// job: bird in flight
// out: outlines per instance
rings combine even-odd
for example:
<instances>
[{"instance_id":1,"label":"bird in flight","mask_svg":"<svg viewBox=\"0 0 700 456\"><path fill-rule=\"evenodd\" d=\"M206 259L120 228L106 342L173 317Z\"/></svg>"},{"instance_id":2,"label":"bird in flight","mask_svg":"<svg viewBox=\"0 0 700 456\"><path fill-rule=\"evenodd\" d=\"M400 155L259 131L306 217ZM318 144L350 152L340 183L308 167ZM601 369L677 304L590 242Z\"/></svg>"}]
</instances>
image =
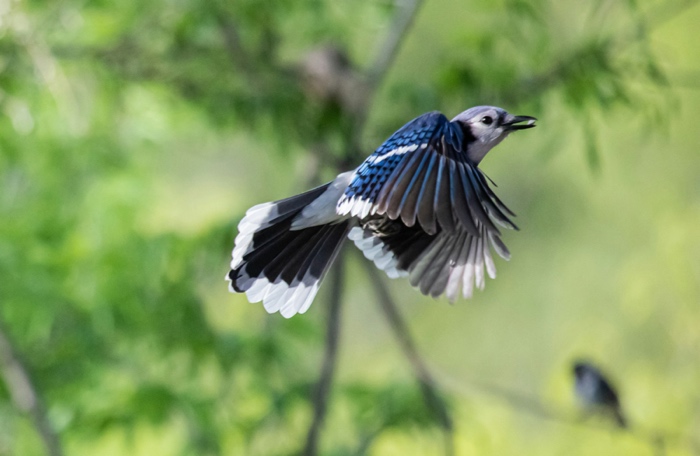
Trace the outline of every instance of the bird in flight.
<instances>
[{"instance_id":1,"label":"bird in flight","mask_svg":"<svg viewBox=\"0 0 700 456\"><path fill-rule=\"evenodd\" d=\"M250 303L262 301L267 313L280 312L286 319L308 310L326 273L347 237L390 278L405 277L424 294L436 297L444 293L452 303L461 291L465 298L471 297L475 284L480 290L485 286L484 266L491 279L497 274L490 248L507 261L510 257L497 226L518 229L509 217L514 215L490 188L488 177L477 167L486 154L512 132L534 127L536 118L528 116L515 116L498 107L477 106L460 113L450 121L442 113L435 111L419 116L399 129L368 157L357 169L340 174L333 181L296 196L251 207L239 224L230 269L226 277L231 292L245 292Z\"/></svg>"}]
</instances>

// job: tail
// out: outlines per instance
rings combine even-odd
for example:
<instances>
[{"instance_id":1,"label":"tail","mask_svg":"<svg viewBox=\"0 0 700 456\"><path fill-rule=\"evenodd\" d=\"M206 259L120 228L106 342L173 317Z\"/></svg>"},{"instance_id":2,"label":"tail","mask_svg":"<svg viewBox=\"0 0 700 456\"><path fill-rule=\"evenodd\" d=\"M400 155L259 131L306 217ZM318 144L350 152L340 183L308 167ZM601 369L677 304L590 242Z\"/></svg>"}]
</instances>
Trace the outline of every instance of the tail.
<instances>
[{"instance_id":1,"label":"tail","mask_svg":"<svg viewBox=\"0 0 700 456\"><path fill-rule=\"evenodd\" d=\"M236 238L232 256L231 269L225 278L230 282L229 290L233 292L245 292L250 302L262 301L267 313L279 312L286 318L307 311L313 300L326 273L337 254L351 227L351 221L344 217L334 216L335 205L331 193L336 193L335 183L329 183L299 195L275 202L262 204L249 209L238 227L239 233ZM326 200L333 201L326 209ZM319 206L323 207L324 211L318 211Z\"/></svg>"}]
</instances>

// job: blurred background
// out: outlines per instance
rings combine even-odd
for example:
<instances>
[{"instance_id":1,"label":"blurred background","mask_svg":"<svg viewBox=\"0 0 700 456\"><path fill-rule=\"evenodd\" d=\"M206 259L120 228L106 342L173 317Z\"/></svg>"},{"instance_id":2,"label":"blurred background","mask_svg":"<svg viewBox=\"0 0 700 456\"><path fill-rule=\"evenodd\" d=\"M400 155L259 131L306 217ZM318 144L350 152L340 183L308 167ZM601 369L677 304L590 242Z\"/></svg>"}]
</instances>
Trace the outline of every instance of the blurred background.
<instances>
[{"instance_id":1,"label":"blurred background","mask_svg":"<svg viewBox=\"0 0 700 456\"><path fill-rule=\"evenodd\" d=\"M700 34L700 8L695 1L453 0L264 1L250 0L0 1L0 455L286 455L297 454L350 455L541 455L700 454ZM498 194L516 213L521 231L504 233L513 260L497 262L499 276L470 300L427 299L401 279L383 280L391 301L381 296L368 278L366 261L347 248L342 275L330 274L308 313L287 320L228 292L225 280L238 221L250 206L297 193L355 166L397 128L423 112L438 109L449 117L480 103L539 118L538 128L511 136L482 162L481 168L499 184ZM617 387L632 430L624 433L605 417L581 419L573 393L572 363L582 357L602 367ZM387 302L400 312L387 320Z\"/></svg>"}]
</instances>

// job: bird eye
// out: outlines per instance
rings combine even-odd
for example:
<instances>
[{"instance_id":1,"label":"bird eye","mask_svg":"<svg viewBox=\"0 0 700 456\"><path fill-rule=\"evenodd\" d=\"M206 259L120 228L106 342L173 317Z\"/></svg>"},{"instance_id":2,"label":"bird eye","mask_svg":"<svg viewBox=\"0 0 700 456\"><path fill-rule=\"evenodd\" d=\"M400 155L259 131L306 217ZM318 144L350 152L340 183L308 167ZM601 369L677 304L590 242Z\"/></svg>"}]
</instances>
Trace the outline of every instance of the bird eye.
<instances>
[{"instance_id":1,"label":"bird eye","mask_svg":"<svg viewBox=\"0 0 700 456\"><path fill-rule=\"evenodd\" d=\"M481 119L481 123L482 123L487 126L492 124L493 122L493 118L489 116L486 116Z\"/></svg>"}]
</instances>

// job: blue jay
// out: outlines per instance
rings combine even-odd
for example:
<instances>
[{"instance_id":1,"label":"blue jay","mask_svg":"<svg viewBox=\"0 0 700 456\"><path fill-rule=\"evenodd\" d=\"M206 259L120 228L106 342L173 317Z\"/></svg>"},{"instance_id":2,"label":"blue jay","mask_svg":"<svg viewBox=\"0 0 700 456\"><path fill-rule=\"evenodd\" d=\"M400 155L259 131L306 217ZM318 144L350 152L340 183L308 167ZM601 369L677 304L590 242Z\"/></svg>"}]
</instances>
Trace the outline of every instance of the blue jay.
<instances>
[{"instance_id":1,"label":"blue jay","mask_svg":"<svg viewBox=\"0 0 700 456\"><path fill-rule=\"evenodd\" d=\"M577 398L583 407L588 411L597 411L612 416L619 427L623 428L627 427L627 423L622 411L618 395L610 382L601 372L598 368L587 362L579 361L573 365L573 371L575 378L575 390Z\"/></svg>"},{"instance_id":2,"label":"blue jay","mask_svg":"<svg viewBox=\"0 0 700 456\"><path fill-rule=\"evenodd\" d=\"M355 170L340 174L331 182L293 197L252 207L240 222L232 254L231 269L226 277L231 292L245 292L250 302L262 301L267 313L279 312L286 318L307 311L324 277L345 239L349 237L364 255L391 278L405 277L424 294L436 297L444 293L452 303L461 290L465 298L471 297L475 283L480 290L485 286L484 265L490 278L495 278L495 268L489 245L503 258L509 260L510 253L502 241L496 224L513 229L518 229L508 216L515 216L495 194L478 165L487 153L513 131L534 127L536 118L527 116L515 116L498 107L479 106L464 111L450 121L440 112L426 113L407 123L390 137Z\"/></svg>"}]
</instances>

